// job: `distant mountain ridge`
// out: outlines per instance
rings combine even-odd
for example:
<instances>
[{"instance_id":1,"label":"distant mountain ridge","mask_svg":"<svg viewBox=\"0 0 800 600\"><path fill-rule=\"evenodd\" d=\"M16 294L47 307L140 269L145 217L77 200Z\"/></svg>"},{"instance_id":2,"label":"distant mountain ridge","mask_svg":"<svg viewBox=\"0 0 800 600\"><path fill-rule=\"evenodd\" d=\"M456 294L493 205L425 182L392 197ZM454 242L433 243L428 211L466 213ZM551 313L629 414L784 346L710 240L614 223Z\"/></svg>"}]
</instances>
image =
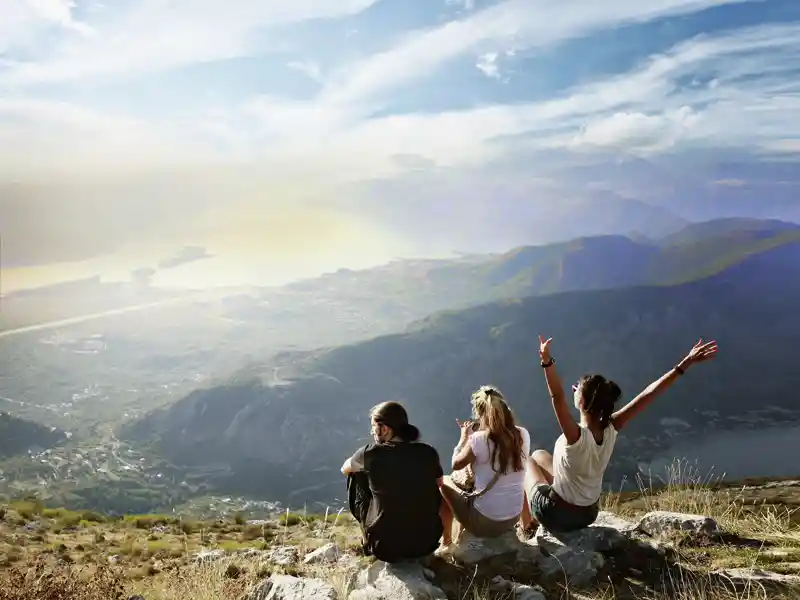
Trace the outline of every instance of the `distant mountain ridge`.
<instances>
[{"instance_id":1,"label":"distant mountain ridge","mask_svg":"<svg viewBox=\"0 0 800 600\"><path fill-rule=\"evenodd\" d=\"M53 446L66 439L65 433L57 428L50 427L25 419L16 417L6 412L0 412L0 457L5 458L25 453L31 450L44 450Z\"/></svg>"},{"instance_id":2,"label":"distant mountain ridge","mask_svg":"<svg viewBox=\"0 0 800 600\"><path fill-rule=\"evenodd\" d=\"M183 314L200 316L207 322L216 322L221 315L234 327L239 325L270 343L263 353L348 343L401 330L412 322L441 310L455 310L498 300L574 290L602 289L635 285L661 285L701 278L720 271L752 254L800 238L800 225L747 219L727 219L691 225L675 235L656 240L610 235L583 238L542 246L524 246L502 254L475 256L451 260L400 260L361 272L346 269L279 288L230 289L220 301L209 300L202 294L190 294L184 301L192 306ZM63 287L56 298L45 290L17 299L12 295L5 299L0 328L7 329L36 320L39 314L55 321L65 306L82 306L87 312L107 310L113 306L171 302L183 293L134 284L106 284L91 279L65 299ZM111 301L104 300L107 285ZM164 310L154 306L147 311Z\"/></svg>"},{"instance_id":3,"label":"distant mountain ridge","mask_svg":"<svg viewBox=\"0 0 800 600\"><path fill-rule=\"evenodd\" d=\"M796 367L800 342L800 321L796 316L800 300L800 243L800 239L751 254L716 274L681 285L569 291L544 296L509 299L472 308L436 313L418 321L405 332L343 347L300 353L284 353L269 363L248 367L228 384L194 392L173 405L123 427L120 436L151 447L153 451L190 472L201 472L221 489L263 494L278 500L331 496L343 485L336 470L343 457L366 439L368 407L386 399L402 399L427 439L438 447L445 462L457 434L452 419L469 416L469 393L482 383L499 384L538 445L551 446L557 433L536 355L536 334L553 335L562 374L567 382L584 372L601 371L619 382L628 399L671 366L698 336L715 336L722 350L718 360L693 372L638 419L622 439L612 471L619 477L682 433L660 422L667 418L685 423L691 435L755 411L800 411L795 392L800 388L800 373Z\"/></svg>"}]
</instances>

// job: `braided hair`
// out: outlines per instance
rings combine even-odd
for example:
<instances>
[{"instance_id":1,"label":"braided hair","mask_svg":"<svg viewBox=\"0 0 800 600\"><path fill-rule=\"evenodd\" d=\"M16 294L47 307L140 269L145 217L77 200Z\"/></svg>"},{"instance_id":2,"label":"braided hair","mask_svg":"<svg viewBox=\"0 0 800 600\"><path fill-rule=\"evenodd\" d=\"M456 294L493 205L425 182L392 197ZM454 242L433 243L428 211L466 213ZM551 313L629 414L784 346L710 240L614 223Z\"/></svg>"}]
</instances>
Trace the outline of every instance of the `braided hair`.
<instances>
[{"instance_id":1,"label":"braided hair","mask_svg":"<svg viewBox=\"0 0 800 600\"><path fill-rule=\"evenodd\" d=\"M619 386L614 382L599 374L592 374L581 377L578 384L581 395L583 411L597 421L604 430L610 424L616 402L620 399L622 392Z\"/></svg>"}]
</instances>

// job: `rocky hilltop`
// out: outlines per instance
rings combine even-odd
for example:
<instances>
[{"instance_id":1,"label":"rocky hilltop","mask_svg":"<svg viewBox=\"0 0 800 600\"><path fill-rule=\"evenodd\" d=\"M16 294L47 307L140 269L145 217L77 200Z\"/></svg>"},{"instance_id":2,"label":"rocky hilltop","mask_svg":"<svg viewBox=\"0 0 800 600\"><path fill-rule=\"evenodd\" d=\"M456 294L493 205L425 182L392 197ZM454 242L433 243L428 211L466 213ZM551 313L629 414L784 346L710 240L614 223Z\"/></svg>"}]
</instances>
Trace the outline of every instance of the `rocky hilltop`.
<instances>
[{"instance_id":1,"label":"rocky hilltop","mask_svg":"<svg viewBox=\"0 0 800 600\"><path fill-rule=\"evenodd\" d=\"M800 533L796 511L800 503L800 481L785 481L730 485L670 485L665 488L604 497L604 510L593 527L567 535L556 535L541 528L531 537L511 534L488 541L465 534L448 552L414 563L389 565L360 554L359 529L344 511L322 515L285 514L270 520L249 520L243 515L200 522L179 516L145 515L109 519L97 514L45 508L33 501L13 503L0 512L0 600L106 600L113 598L147 600L432 600L521 598L525 600L673 599L677 600L790 599L800 595Z\"/></svg>"}]
</instances>

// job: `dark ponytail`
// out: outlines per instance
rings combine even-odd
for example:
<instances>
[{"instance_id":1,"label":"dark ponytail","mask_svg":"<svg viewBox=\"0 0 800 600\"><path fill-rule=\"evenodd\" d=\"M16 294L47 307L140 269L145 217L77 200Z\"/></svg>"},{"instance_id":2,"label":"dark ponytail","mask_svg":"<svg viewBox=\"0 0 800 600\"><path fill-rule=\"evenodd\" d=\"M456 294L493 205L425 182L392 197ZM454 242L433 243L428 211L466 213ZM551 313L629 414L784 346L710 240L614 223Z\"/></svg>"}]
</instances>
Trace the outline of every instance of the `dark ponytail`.
<instances>
[{"instance_id":1,"label":"dark ponytail","mask_svg":"<svg viewBox=\"0 0 800 600\"><path fill-rule=\"evenodd\" d=\"M414 442L418 440L420 436L420 432L418 428L411 424L407 424L403 426L397 434L402 440L409 442Z\"/></svg>"},{"instance_id":2,"label":"dark ponytail","mask_svg":"<svg viewBox=\"0 0 800 600\"><path fill-rule=\"evenodd\" d=\"M583 376L578 383L581 391L583 410L600 424L603 429L610 425L615 405L622 395L621 388L614 382L598 374Z\"/></svg>"},{"instance_id":3,"label":"dark ponytail","mask_svg":"<svg viewBox=\"0 0 800 600\"><path fill-rule=\"evenodd\" d=\"M397 437L407 442L413 442L418 440L420 436L418 428L408 422L408 416L404 407L398 402L391 401L376 405L370 412L371 418L377 422L390 428Z\"/></svg>"}]
</instances>

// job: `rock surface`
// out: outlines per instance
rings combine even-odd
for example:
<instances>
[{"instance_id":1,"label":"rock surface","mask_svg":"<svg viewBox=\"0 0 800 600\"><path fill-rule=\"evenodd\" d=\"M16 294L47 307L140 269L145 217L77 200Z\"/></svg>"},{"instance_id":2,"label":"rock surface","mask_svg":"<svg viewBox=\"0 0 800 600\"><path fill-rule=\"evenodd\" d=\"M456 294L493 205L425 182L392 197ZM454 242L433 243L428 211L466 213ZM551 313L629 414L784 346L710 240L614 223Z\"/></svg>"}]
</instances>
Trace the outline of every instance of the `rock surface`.
<instances>
[{"instance_id":1,"label":"rock surface","mask_svg":"<svg viewBox=\"0 0 800 600\"><path fill-rule=\"evenodd\" d=\"M535 560L538 555L533 547L520 541L515 531L511 531L506 534L493 538L479 538L468 532L463 533L459 542L453 545L446 554L460 564L472 565L490 558L502 556L509 556L513 560L517 559L530 561Z\"/></svg>"},{"instance_id":2,"label":"rock surface","mask_svg":"<svg viewBox=\"0 0 800 600\"><path fill-rule=\"evenodd\" d=\"M207 563L214 562L223 558L227 555L223 550L209 550L198 552L195 556L195 561L199 563Z\"/></svg>"},{"instance_id":3,"label":"rock surface","mask_svg":"<svg viewBox=\"0 0 800 600\"><path fill-rule=\"evenodd\" d=\"M259 584L245 596L246 600L337 600L334 588L322 580L309 578L299 578L287 575L272 575L269 579Z\"/></svg>"},{"instance_id":4,"label":"rock surface","mask_svg":"<svg viewBox=\"0 0 800 600\"><path fill-rule=\"evenodd\" d=\"M515 600L546 600L541 588L509 581L500 576L492 578L489 586L490 591L500 593L505 597L513 598Z\"/></svg>"},{"instance_id":5,"label":"rock surface","mask_svg":"<svg viewBox=\"0 0 800 600\"><path fill-rule=\"evenodd\" d=\"M348 600L447 600L444 591L432 584L426 577L425 570L421 564L413 562L389 564L381 561L377 561L359 575L355 583L355 589L348 595Z\"/></svg>"},{"instance_id":6,"label":"rock surface","mask_svg":"<svg viewBox=\"0 0 800 600\"><path fill-rule=\"evenodd\" d=\"M662 511L653 511L645 515L639 522L639 529L655 537L665 537L677 534L684 534L710 536L719 535L718 523L709 517L704 516Z\"/></svg>"},{"instance_id":7,"label":"rock surface","mask_svg":"<svg viewBox=\"0 0 800 600\"><path fill-rule=\"evenodd\" d=\"M766 583L789 584L796 584L800 583L800 576L782 574L755 568L734 568L732 569L727 569L714 572L714 574L723 576L735 582L757 582L762 584Z\"/></svg>"},{"instance_id":8,"label":"rock surface","mask_svg":"<svg viewBox=\"0 0 800 600\"><path fill-rule=\"evenodd\" d=\"M298 550L294 547L290 546L283 546L271 550L266 558L268 561L280 566L289 566L298 562L299 558Z\"/></svg>"},{"instance_id":9,"label":"rock surface","mask_svg":"<svg viewBox=\"0 0 800 600\"><path fill-rule=\"evenodd\" d=\"M304 564L328 564L333 563L339 560L341 553L338 547L333 543L328 543L306 555L304 559Z\"/></svg>"}]
</instances>

